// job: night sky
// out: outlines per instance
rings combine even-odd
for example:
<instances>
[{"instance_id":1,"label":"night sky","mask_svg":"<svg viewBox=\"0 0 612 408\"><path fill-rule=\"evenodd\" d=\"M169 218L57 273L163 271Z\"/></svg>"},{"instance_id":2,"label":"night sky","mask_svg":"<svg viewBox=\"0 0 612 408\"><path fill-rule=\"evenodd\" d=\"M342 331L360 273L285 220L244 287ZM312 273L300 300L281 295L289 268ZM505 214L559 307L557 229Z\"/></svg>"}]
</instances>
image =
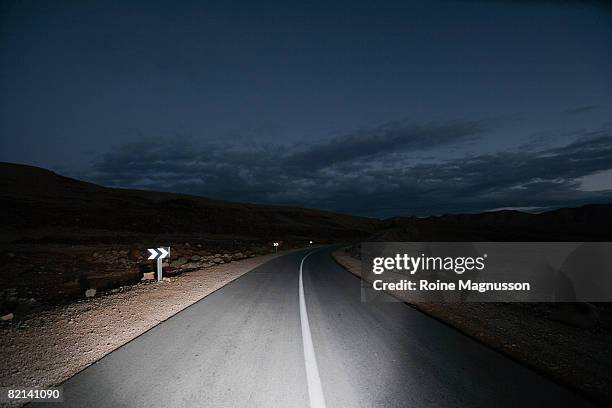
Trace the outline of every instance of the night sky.
<instances>
[{"instance_id":1,"label":"night sky","mask_svg":"<svg viewBox=\"0 0 612 408\"><path fill-rule=\"evenodd\" d=\"M0 160L44 167L69 176L110 186L180 192L234 201L303 206L376 217L475 212L511 207L530 211L612 201L612 11L600 2L506 1L425 1L421 2L262 2L52 1L1 1L0 11Z\"/></svg>"}]
</instances>

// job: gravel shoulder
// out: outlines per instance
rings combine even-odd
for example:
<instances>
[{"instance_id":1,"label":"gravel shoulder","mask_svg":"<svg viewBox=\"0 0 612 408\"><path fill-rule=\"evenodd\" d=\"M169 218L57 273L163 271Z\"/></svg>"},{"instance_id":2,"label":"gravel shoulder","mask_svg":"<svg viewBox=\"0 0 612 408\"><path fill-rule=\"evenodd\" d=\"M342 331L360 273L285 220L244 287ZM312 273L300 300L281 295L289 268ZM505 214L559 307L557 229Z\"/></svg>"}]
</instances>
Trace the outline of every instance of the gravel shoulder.
<instances>
[{"instance_id":1,"label":"gravel shoulder","mask_svg":"<svg viewBox=\"0 0 612 408\"><path fill-rule=\"evenodd\" d=\"M184 309L258 266L292 251L282 251L277 254L272 254L251 258L194 271L170 278L164 278L163 282L142 283L122 288L121 290L66 305L57 306L30 316L20 322L1 322L0 332L0 387L41 387L58 385L96 361Z\"/></svg>"},{"instance_id":2,"label":"gravel shoulder","mask_svg":"<svg viewBox=\"0 0 612 408\"><path fill-rule=\"evenodd\" d=\"M530 303L422 303L410 305L486 345L568 387L576 390L592 400L605 406L612 406L612 335L608 327L583 328L570 326L550 319L551 304ZM355 275L361 278L361 262L342 249L334 251L333 256L337 263Z\"/></svg>"}]
</instances>

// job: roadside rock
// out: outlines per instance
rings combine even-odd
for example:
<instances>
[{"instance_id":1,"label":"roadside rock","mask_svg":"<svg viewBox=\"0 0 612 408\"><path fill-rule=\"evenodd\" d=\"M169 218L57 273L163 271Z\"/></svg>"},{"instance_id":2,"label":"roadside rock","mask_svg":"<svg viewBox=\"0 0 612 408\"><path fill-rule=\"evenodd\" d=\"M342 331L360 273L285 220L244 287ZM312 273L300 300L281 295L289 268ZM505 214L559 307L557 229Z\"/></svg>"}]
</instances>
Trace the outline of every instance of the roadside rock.
<instances>
[{"instance_id":1,"label":"roadside rock","mask_svg":"<svg viewBox=\"0 0 612 408\"><path fill-rule=\"evenodd\" d=\"M94 297L96 293L96 289L95 288L91 288L85 291L85 296L88 298Z\"/></svg>"},{"instance_id":2,"label":"roadside rock","mask_svg":"<svg viewBox=\"0 0 612 408\"><path fill-rule=\"evenodd\" d=\"M136 262L140 260L141 256L142 255L140 251L136 249L129 250L128 257L131 261Z\"/></svg>"},{"instance_id":3,"label":"roadside rock","mask_svg":"<svg viewBox=\"0 0 612 408\"><path fill-rule=\"evenodd\" d=\"M256 254L265 254L268 252L267 248L259 246L255 246L251 248L251 251Z\"/></svg>"},{"instance_id":4,"label":"roadside rock","mask_svg":"<svg viewBox=\"0 0 612 408\"><path fill-rule=\"evenodd\" d=\"M187 263L181 266L181 269L194 269L198 267L198 265L192 262L188 263Z\"/></svg>"},{"instance_id":5,"label":"roadside rock","mask_svg":"<svg viewBox=\"0 0 612 408\"><path fill-rule=\"evenodd\" d=\"M0 320L5 321L9 321L13 319L14 318L14 314L12 313L8 313L10 314L2 315L4 316L0 317Z\"/></svg>"},{"instance_id":6,"label":"roadside rock","mask_svg":"<svg viewBox=\"0 0 612 408\"><path fill-rule=\"evenodd\" d=\"M143 276L142 280L154 280L155 278L155 272L147 272L143 274Z\"/></svg>"},{"instance_id":7,"label":"roadside rock","mask_svg":"<svg viewBox=\"0 0 612 408\"><path fill-rule=\"evenodd\" d=\"M550 316L551 320L558 321L572 326L584 328L591 328L598 324L600 320L600 311L596 306L589 303L557 303Z\"/></svg>"},{"instance_id":8,"label":"roadside rock","mask_svg":"<svg viewBox=\"0 0 612 408\"><path fill-rule=\"evenodd\" d=\"M179 267L187 263L187 258L183 257L180 258L172 262L171 261L170 266L175 268L178 267Z\"/></svg>"},{"instance_id":9,"label":"roadside rock","mask_svg":"<svg viewBox=\"0 0 612 408\"><path fill-rule=\"evenodd\" d=\"M201 256L196 254L197 255L193 255L190 260L194 262L200 261L201 260Z\"/></svg>"},{"instance_id":10,"label":"roadside rock","mask_svg":"<svg viewBox=\"0 0 612 408\"><path fill-rule=\"evenodd\" d=\"M213 261L216 265L217 264L223 263L223 261L220 257L216 257L212 259L212 263Z\"/></svg>"}]
</instances>

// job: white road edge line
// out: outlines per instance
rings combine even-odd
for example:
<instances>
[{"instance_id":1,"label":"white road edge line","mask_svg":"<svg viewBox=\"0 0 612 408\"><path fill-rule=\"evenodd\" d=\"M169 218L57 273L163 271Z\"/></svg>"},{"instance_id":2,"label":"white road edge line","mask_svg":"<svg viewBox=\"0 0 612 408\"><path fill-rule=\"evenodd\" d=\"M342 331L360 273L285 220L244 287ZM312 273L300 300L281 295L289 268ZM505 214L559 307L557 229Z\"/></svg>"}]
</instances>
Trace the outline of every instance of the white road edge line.
<instances>
[{"instance_id":1,"label":"white road edge line","mask_svg":"<svg viewBox=\"0 0 612 408\"><path fill-rule=\"evenodd\" d=\"M305 255L301 260L299 274L299 296L300 314L302 337L305 364L310 404L310 408L324 408L326 407L317 364L310 329L304 293L303 282L303 265L305 260L316 251L312 251Z\"/></svg>"}]
</instances>

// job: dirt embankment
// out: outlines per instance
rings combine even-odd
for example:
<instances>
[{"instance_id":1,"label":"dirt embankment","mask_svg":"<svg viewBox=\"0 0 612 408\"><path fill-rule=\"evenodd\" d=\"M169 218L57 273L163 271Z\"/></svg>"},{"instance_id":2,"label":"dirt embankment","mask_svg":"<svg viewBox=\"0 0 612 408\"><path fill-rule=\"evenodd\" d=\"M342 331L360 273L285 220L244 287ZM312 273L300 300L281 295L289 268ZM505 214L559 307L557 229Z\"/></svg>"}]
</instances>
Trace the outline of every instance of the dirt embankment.
<instances>
[{"instance_id":1,"label":"dirt embankment","mask_svg":"<svg viewBox=\"0 0 612 408\"><path fill-rule=\"evenodd\" d=\"M60 303L64 303L88 297L123 286L136 284L144 278L153 278L151 273L156 269L154 260L148 260L147 246L141 243L136 243L129 245L111 245L105 244L71 245L57 244L17 245L5 246L6 253L2 254L6 260L0 276L0 317L11 313L17 319ZM170 258L164 259L163 268L164 276L172 277L187 272L204 269L275 252L272 243L250 241L225 240L212 242L200 241L183 242L172 244ZM300 243L281 242L281 251L300 245ZM173 238L157 242L176 242ZM161 245L150 244L154 248Z\"/></svg>"},{"instance_id":2,"label":"dirt embankment","mask_svg":"<svg viewBox=\"0 0 612 408\"><path fill-rule=\"evenodd\" d=\"M557 318L578 323L582 315L579 307L594 307L570 304L517 303L424 303L411 305L421 311L451 326L482 343L540 372L565 385L575 389L594 401L606 406L612 406L612 317L609 313L609 308L598 308L601 316L597 323L586 327L577 327L561 322ZM354 256L354 247L350 250L341 249L334 252L333 256L338 263L353 274L361 278L361 261Z\"/></svg>"}]
</instances>

